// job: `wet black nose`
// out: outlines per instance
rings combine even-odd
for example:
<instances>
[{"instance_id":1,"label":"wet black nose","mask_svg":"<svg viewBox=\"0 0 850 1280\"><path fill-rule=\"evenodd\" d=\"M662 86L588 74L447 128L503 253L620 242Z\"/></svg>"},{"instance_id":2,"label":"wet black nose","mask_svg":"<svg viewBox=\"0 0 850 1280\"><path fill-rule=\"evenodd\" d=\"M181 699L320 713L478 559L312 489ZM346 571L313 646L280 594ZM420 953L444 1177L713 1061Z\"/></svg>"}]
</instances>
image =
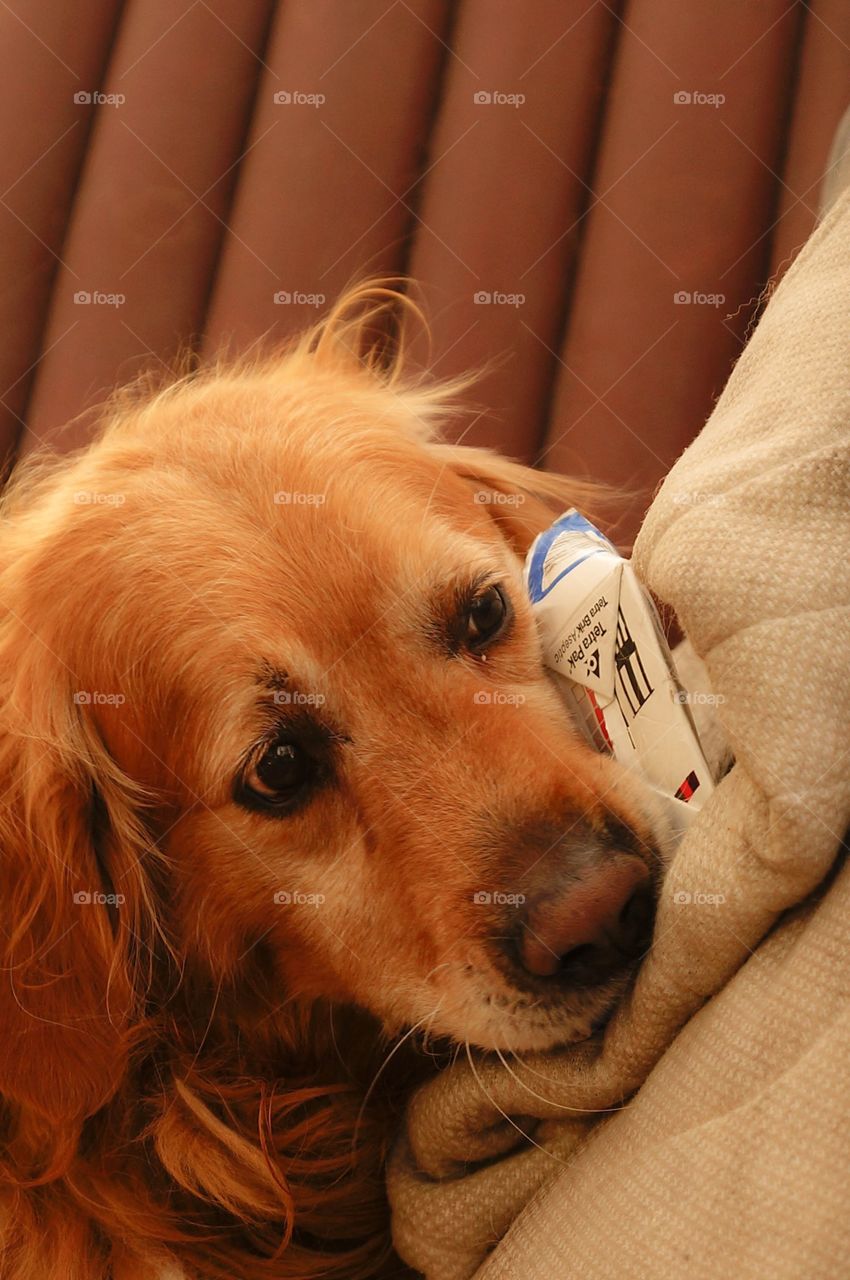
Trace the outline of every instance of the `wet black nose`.
<instances>
[{"instance_id":1,"label":"wet black nose","mask_svg":"<svg viewBox=\"0 0 850 1280\"><path fill-rule=\"evenodd\" d=\"M630 854L614 854L560 891L537 897L523 907L519 939L519 961L528 974L541 978L557 977L579 986L592 985L604 980L645 954L650 944L654 917L654 896L649 869L643 860Z\"/></svg>"}]
</instances>

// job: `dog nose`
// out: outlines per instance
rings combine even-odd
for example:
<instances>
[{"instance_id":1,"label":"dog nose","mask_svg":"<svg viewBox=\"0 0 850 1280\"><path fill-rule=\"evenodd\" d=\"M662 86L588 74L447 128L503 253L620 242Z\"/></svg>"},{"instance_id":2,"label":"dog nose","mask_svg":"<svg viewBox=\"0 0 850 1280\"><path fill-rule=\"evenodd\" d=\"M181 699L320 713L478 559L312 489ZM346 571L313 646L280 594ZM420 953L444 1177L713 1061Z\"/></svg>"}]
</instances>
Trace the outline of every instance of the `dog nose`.
<instances>
[{"instance_id":1,"label":"dog nose","mask_svg":"<svg viewBox=\"0 0 850 1280\"><path fill-rule=\"evenodd\" d=\"M577 985L591 985L605 978L645 952L650 942L654 913L654 897L649 869L641 859L629 854L615 854L577 880L561 893L541 898L529 904L525 911L520 942L520 958L525 971L537 977L563 976Z\"/></svg>"}]
</instances>

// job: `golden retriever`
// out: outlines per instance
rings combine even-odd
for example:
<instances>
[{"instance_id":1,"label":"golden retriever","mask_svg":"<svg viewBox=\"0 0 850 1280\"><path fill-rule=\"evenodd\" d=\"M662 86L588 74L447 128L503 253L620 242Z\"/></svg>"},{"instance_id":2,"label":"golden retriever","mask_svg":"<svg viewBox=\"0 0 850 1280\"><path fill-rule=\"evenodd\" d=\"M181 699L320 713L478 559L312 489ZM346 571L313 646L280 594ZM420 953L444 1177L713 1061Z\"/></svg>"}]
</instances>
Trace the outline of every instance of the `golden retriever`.
<instances>
[{"instance_id":1,"label":"golden retriever","mask_svg":"<svg viewBox=\"0 0 850 1280\"><path fill-rule=\"evenodd\" d=\"M590 1035L623 991L649 940L664 825L639 780L580 741L544 671L521 569L530 540L583 491L576 484L437 438L458 390L415 376L403 349L372 340L385 315L405 303L393 291L366 284L340 300L327 319L276 359L213 369L118 403L95 443L72 458L26 464L5 499L0 547L2 1012L2 1273L9 1280L145 1280L170 1258L190 1277L355 1277L391 1273L380 1170L395 1118L395 1087L380 1081L366 1107L363 1096L391 1039L403 1030L487 1050L536 1050Z\"/></svg>"}]
</instances>

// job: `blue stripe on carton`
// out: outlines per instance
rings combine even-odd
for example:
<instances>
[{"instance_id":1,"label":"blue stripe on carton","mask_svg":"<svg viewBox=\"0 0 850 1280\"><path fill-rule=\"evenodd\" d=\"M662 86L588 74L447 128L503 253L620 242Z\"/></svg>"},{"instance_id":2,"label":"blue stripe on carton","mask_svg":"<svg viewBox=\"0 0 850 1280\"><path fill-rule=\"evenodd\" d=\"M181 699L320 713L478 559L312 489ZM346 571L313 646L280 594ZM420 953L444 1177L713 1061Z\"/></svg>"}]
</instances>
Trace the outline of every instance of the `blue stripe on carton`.
<instances>
[{"instance_id":1,"label":"blue stripe on carton","mask_svg":"<svg viewBox=\"0 0 850 1280\"><path fill-rule=\"evenodd\" d=\"M545 597L563 578L587 559L598 554L617 551L598 529L577 511L573 509L565 513L535 540L528 559L527 580L529 595L532 603L536 603ZM603 545L583 552L561 570L544 590L543 585L543 576L546 557L553 543L565 532L580 532L599 540Z\"/></svg>"}]
</instances>

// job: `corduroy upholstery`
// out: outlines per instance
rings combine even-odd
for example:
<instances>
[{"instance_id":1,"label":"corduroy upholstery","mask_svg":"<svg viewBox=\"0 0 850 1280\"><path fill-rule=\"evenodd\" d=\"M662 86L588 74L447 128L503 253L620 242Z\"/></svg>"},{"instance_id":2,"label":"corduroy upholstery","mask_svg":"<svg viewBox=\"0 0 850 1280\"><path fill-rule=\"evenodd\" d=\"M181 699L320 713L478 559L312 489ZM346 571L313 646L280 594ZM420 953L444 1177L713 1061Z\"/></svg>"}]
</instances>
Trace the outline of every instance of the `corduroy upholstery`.
<instances>
[{"instance_id":1,"label":"corduroy upholstery","mask_svg":"<svg viewBox=\"0 0 850 1280\"><path fill-rule=\"evenodd\" d=\"M205 356L283 338L311 320L352 277L368 272L407 272L421 281L433 328L433 360L438 374L496 362L472 396L484 409L465 439L629 488L620 534L626 541L655 486L704 421L739 351L766 282L789 262L814 223L819 183L850 80L850 8L840 0L716 0L710 5L667 0L94 0L12 0L0 7L0 255L4 341L0 356L0 441L7 458L46 440L64 449L85 439L95 421L90 409L112 386L190 346ZM79 299L112 294L113 304Z\"/></svg>"}]
</instances>

